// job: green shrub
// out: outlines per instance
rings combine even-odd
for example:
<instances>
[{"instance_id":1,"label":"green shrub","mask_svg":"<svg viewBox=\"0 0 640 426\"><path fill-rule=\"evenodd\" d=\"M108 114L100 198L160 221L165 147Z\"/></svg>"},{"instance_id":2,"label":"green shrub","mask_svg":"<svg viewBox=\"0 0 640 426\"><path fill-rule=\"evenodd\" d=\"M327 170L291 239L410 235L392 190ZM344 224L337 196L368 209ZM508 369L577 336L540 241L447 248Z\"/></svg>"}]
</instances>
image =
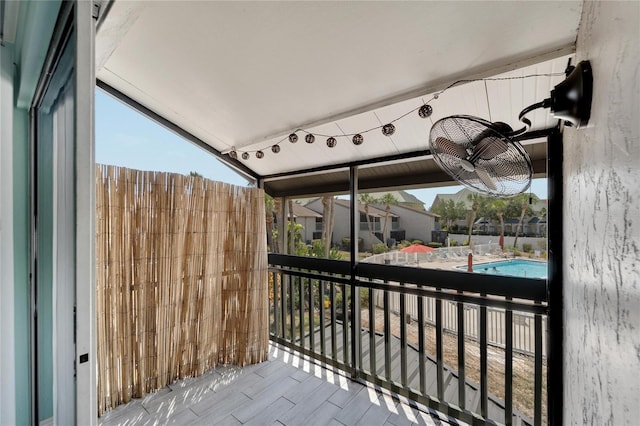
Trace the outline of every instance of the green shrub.
<instances>
[{"instance_id":1,"label":"green shrub","mask_svg":"<svg viewBox=\"0 0 640 426\"><path fill-rule=\"evenodd\" d=\"M417 239L413 240L410 242L413 244L421 244L421 245L425 243L421 240Z\"/></svg>"},{"instance_id":2,"label":"green shrub","mask_svg":"<svg viewBox=\"0 0 640 426\"><path fill-rule=\"evenodd\" d=\"M450 240L449 244L451 245L449 246L459 246L459 242L456 240Z\"/></svg>"},{"instance_id":3,"label":"green shrub","mask_svg":"<svg viewBox=\"0 0 640 426\"><path fill-rule=\"evenodd\" d=\"M346 250L350 249L350 244L351 242L350 237L345 237L341 239L342 245L342 247ZM363 240L362 238L358 238L358 244L359 248L361 248L363 244Z\"/></svg>"},{"instance_id":4,"label":"green shrub","mask_svg":"<svg viewBox=\"0 0 640 426\"><path fill-rule=\"evenodd\" d=\"M462 245L464 246L468 246L469 244L469 239L468 239L464 240L464 241Z\"/></svg>"},{"instance_id":5,"label":"green shrub","mask_svg":"<svg viewBox=\"0 0 640 426\"><path fill-rule=\"evenodd\" d=\"M411 242L407 240L402 240L400 244L402 248L410 246L411 244Z\"/></svg>"},{"instance_id":6,"label":"green shrub","mask_svg":"<svg viewBox=\"0 0 640 426\"><path fill-rule=\"evenodd\" d=\"M518 251L520 250L514 249L513 251L513 255L516 257L522 256L522 252Z\"/></svg>"},{"instance_id":7,"label":"green shrub","mask_svg":"<svg viewBox=\"0 0 640 426\"><path fill-rule=\"evenodd\" d=\"M527 253L529 253L533 252L533 248L532 244L527 243L523 243L522 246L523 251Z\"/></svg>"},{"instance_id":8,"label":"green shrub","mask_svg":"<svg viewBox=\"0 0 640 426\"><path fill-rule=\"evenodd\" d=\"M309 246L308 246L304 243L300 241L299 242L298 241L294 250L294 254L298 256L308 256L310 255Z\"/></svg>"},{"instance_id":9,"label":"green shrub","mask_svg":"<svg viewBox=\"0 0 640 426\"><path fill-rule=\"evenodd\" d=\"M438 242L431 242L426 245L433 248L439 248L443 246L443 244Z\"/></svg>"},{"instance_id":10,"label":"green shrub","mask_svg":"<svg viewBox=\"0 0 640 426\"><path fill-rule=\"evenodd\" d=\"M361 307L368 307L369 301L369 289L365 288L360 288L360 303Z\"/></svg>"},{"instance_id":11,"label":"green shrub","mask_svg":"<svg viewBox=\"0 0 640 426\"><path fill-rule=\"evenodd\" d=\"M545 240L539 240L537 243L539 249L544 250L548 249L547 248L547 241Z\"/></svg>"},{"instance_id":12,"label":"green shrub","mask_svg":"<svg viewBox=\"0 0 640 426\"><path fill-rule=\"evenodd\" d=\"M313 240L311 245L308 249L307 257L308 256L322 258L324 258L325 253L324 252L324 243L320 240ZM331 246L329 253L329 259L336 260L342 260L342 255L340 252L339 247L335 246Z\"/></svg>"},{"instance_id":13,"label":"green shrub","mask_svg":"<svg viewBox=\"0 0 640 426\"><path fill-rule=\"evenodd\" d=\"M387 246L383 244L373 244L372 247L372 252L374 255L377 254L381 254L387 252L388 250Z\"/></svg>"}]
</instances>

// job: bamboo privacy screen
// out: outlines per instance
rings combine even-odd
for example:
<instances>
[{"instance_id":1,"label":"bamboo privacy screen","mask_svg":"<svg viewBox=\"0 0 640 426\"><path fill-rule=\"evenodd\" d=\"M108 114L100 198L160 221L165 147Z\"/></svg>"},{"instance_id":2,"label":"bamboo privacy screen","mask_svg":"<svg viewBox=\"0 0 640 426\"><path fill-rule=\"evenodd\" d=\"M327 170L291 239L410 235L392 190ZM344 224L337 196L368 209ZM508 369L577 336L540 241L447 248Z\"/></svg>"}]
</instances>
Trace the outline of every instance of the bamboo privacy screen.
<instances>
[{"instance_id":1,"label":"bamboo privacy screen","mask_svg":"<svg viewBox=\"0 0 640 426\"><path fill-rule=\"evenodd\" d=\"M145 172L110 166L98 166L96 188L97 240L97 294L99 415L112 408L184 377L200 375L219 363L247 364L260 362L268 358L267 263L264 198L263 190L238 187L205 179L158 172Z\"/></svg>"}]
</instances>

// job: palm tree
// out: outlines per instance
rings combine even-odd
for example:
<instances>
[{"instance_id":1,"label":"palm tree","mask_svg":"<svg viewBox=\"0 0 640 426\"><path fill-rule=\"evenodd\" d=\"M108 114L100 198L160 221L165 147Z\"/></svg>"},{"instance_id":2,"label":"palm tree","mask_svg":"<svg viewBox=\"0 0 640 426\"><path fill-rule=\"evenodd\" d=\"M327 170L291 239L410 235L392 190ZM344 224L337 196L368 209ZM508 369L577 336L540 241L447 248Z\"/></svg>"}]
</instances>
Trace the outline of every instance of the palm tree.
<instances>
[{"instance_id":1,"label":"palm tree","mask_svg":"<svg viewBox=\"0 0 640 426\"><path fill-rule=\"evenodd\" d=\"M264 198L265 206L265 218L266 222L267 244L268 247L272 253L277 253L278 249L275 244L273 236L274 232L273 226L274 222L275 205L275 201L272 197L267 194L266 193Z\"/></svg>"},{"instance_id":2,"label":"palm tree","mask_svg":"<svg viewBox=\"0 0 640 426\"><path fill-rule=\"evenodd\" d=\"M360 194L359 199L360 203L364 204L364 209L366 221L370 237L369 242L372 243L373 239L373 232L370 220L369 213L369 206L378 202L378 200L369 194Z\"/></svg>"},{"instance_id":3,"label":"palm tree","mask_svg":"<svg viewBox=\"0 0 640 426\"><path fill-rule=\"evenodd\" d=\"M281 217L283 210L283 199L279 197L274 199L274 206L273 210L276 218L277 218L275 233L276 238L274 241L275 253L280 253L284 249L286 234L286 223L282 223ZM282 243L282 248L281 245L281 241ZM280 238L282 235L282 239Z\"/></svg>"},{"instance_id":4,"label":"palm tree","mask_svg":"<svg viewBox=\"0 0 640 426\"><path fill-rule=\"evenodd\" d=\"M293 210L293 199L289 198L287 200L289 221L288 226L289 230L293 229L293 225L295 221ZM295 252L295 232L289 232L288 253L293 255Z\"/></svg>"},{"instance_id":5,"label":"palm tree","mask_svg":"<svg viewBox=\"0 0 640 426\"><path fill-rule=\"evenodd\" d=\"M504 241L504 212L506 211L508 204L506 200L502 199L495 199L491 201L491 208L495 215L500 221L500 237L501 237L500 241Z\"/></svg>"},{"instance_id":6,"label":"palm tree","mask_svg":"<svg viewBox=\"0 0 640 426\"><path fill-rule=\"evenodd\" d=\"M439 202L433 206L430 210L431 212L440 216L445 221L445 225L446 229L450 231L453 225L454 221L460 218L464 218L466 210L464 203L460 201L456 203L452 199L445 201Z\"/></svg>"},{"instance_id":7,"label":"palm tree","mask_svg":"<svg viewBox=\"0 0 640 426\"><path fill-rule=\"evenodd\" d=\"M478 210L485 211L486 198L481 195L476 193L468 194L468 200L472 202L470 219L469 228L468 239L470 248L472 248L472 239L471 239L473 228L477 214Z\"/></svg>"},{"instance_id":8,"label":"palm tree","mask_svg":"<svg viewBox=\"0 0 640 426\"><path fill-rule=\"evenodd\" d=\"M515 217L519 215L519 221L516 229L514 245L517 249L517 243L519 234L522 229L523 222L525 215L532 215L533 211L530 205L538 201L538 197L534 194L521 193L517 195L509 200L508 209L509 214L511 217Z\"/></svg>"},{"instance_id":9,"label":"palm tree","mask_svg":"<svg viewBox=\"0 0 640 426\"><path fill-rule=\"evenodd\" d=\"M381 204L385 206L385 219L383 228L382 232L383 238L386 238L386 233L388 224L388 220L390 215L390 209L391 205L398 205L398 199L394 195L390 193L386 193L378 200Z\"/></svg>"},{"instance_id":10,"label":"palm tree","mask_svg":"<svg viewBox=\"0 0 640 426\"><path fill-rule=\"evenodd\" d=\"M323 211L322 234L322 238L324 250L324 257L329 258L331 247L331 238L333 230L334 220L334 212L335 198L332 196L324 195L322 198Z\"/></svg>"}]
</instances>

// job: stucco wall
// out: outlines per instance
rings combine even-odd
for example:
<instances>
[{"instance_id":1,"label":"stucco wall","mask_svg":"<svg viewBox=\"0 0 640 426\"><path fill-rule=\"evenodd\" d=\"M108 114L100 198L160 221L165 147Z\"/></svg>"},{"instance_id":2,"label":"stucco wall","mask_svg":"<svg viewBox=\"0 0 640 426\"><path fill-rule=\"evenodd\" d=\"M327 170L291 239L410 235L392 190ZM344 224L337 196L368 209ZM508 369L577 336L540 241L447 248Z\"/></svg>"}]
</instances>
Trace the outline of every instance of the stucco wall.
<instances>
[{"instance_id":1,"label":"stucco wall","mask_svg":"<svg viewBox=\"0 0 640 426\"><path fill-rule=\"evenodd\" d=\"M577 60L590 59L594 74L594 93L591 120L586 129L565 129L564 138L564 222L565 350L564 411L566 424L613 425L637 424L640 420L640 276L640 133L639 76L640 56L640 2L585 2L577 42Z\"/></svg>"},{"instance_id":2,"label":"stucco wall","mask_svg":"<svg viewBox=\"0 0 640 426\"><path fill-rule=\"evenodd\" d=\"M435 229L435 222L433 217L417 212L413 210L404 208L401 206L391 206L391 212L399 216L399 226L406 231L406 239L410 240L419 239L426 243L431 241L431 231Z\"/></svg>"}]
</instances>

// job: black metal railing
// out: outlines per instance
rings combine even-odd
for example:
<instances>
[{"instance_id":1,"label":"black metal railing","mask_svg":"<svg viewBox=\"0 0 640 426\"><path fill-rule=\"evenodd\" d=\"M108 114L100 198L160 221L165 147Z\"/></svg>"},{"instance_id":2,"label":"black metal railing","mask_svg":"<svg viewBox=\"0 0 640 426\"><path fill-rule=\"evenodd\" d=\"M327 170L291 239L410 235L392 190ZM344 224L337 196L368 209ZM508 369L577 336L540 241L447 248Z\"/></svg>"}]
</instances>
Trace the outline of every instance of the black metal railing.
<instances>
[{"instance_id":1,"label":"black metal railing","mask_svg":"<svg viewBox=\"0 0 640 426\"><path fill-rule=\"evenodd\" d=\"M274 341L350 373L353 379L371 382L412 400L473 424L498 423L539 425L546 421L547 392L544 385L546 356L543 346L546 334L544 327L547 314L547 289L545 280L481 275L472 273L361 263L271 254L269 258L270 312L270 337ZM513 343L526 342L526 351Z\"/></svg>"}]
</instances>

